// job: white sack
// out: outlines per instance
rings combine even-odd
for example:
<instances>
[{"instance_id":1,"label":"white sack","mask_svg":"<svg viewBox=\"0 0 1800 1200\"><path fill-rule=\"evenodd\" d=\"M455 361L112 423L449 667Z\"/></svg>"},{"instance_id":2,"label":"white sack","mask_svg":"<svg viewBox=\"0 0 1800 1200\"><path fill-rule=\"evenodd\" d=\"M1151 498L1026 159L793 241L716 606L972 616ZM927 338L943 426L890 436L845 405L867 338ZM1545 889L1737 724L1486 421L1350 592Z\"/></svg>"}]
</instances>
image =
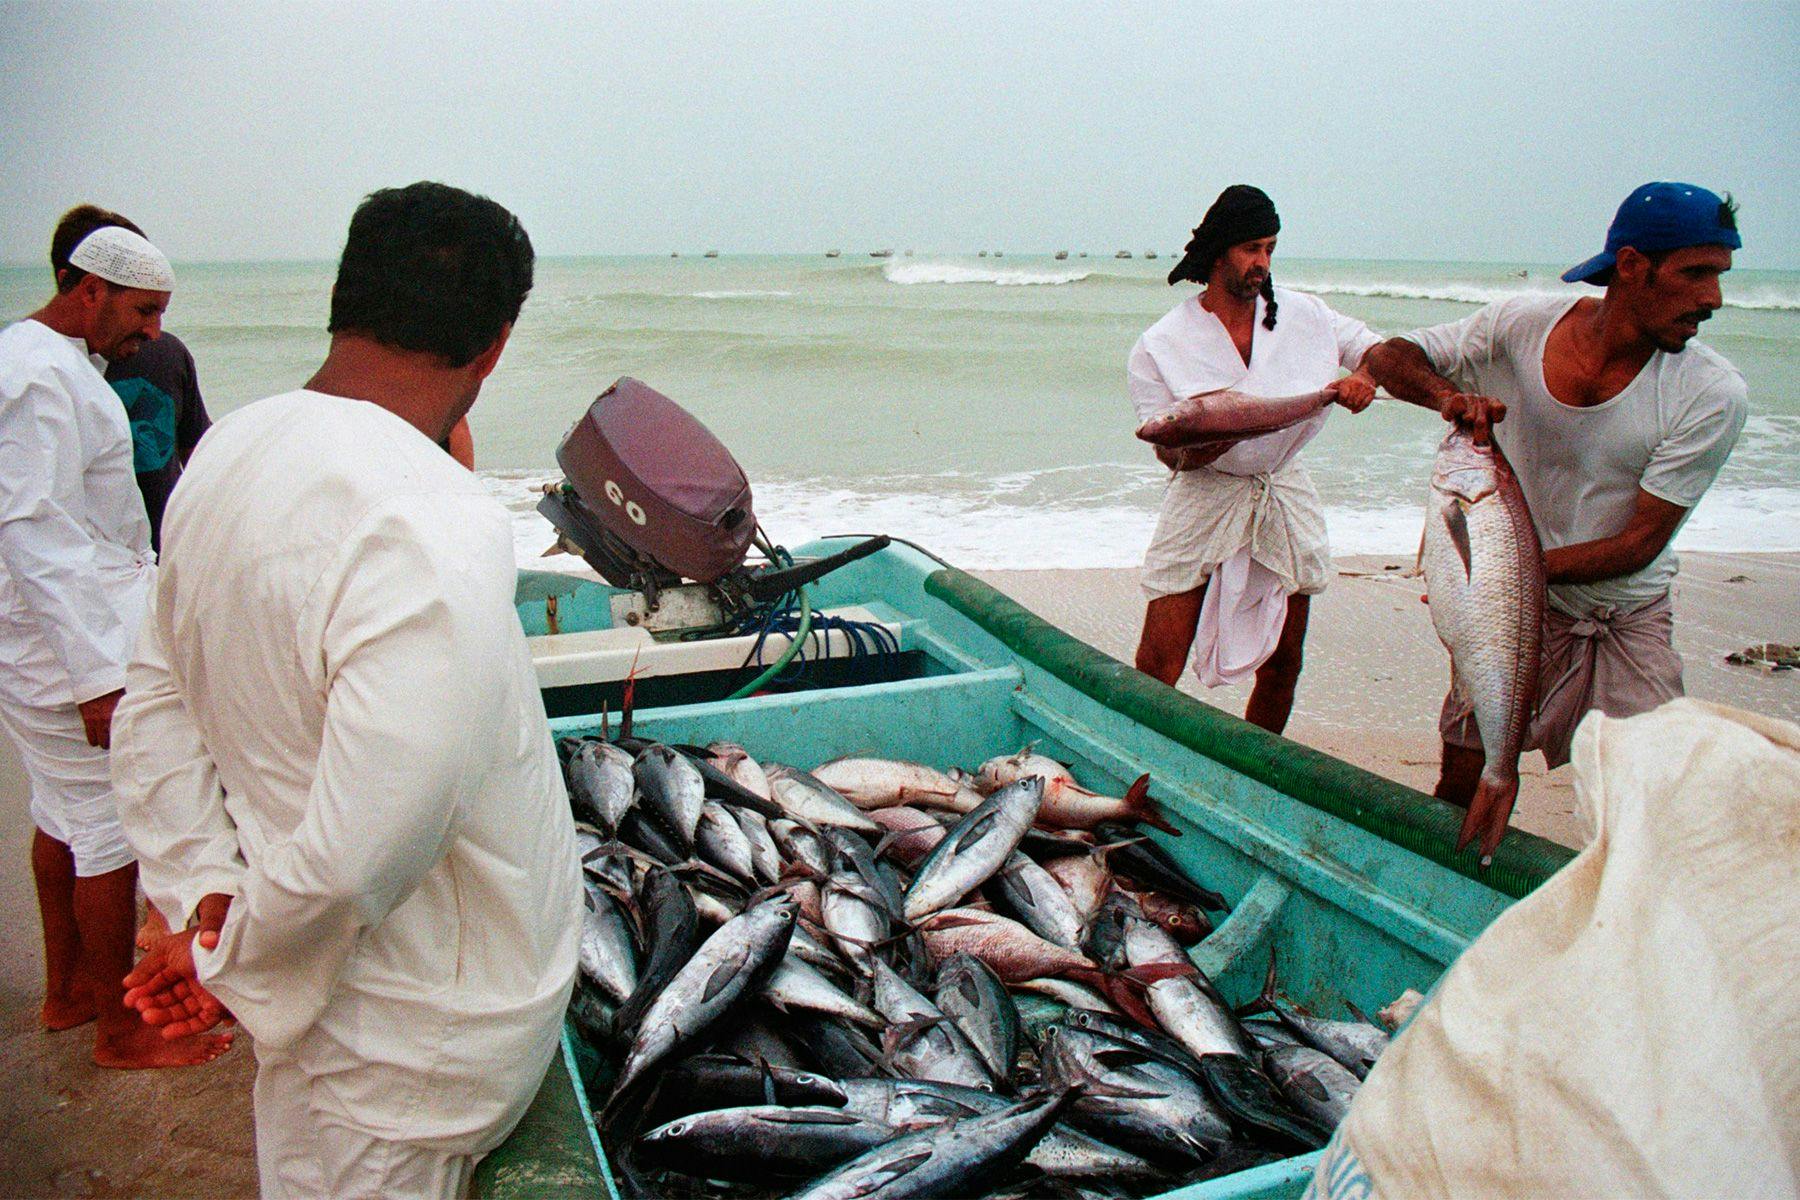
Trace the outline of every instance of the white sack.
<instances>
[{"instance_id":1,"label":"white sack","mask_svg":"<svg viewBox=\"0 0 1800 1200\"><path fill-rule=\"evenodd\" d=\"M1311 1196L1794 1196L1800 1159L1800 726L1702 702L1678 699L1648 714L1619 721L1594 712L1577 729L1574 746L1577 796L1595 839L1575 860L1493 923L1447 973L1429 1001L1372 1072L1319 1168Z\"/></svg>"}]
</instances>

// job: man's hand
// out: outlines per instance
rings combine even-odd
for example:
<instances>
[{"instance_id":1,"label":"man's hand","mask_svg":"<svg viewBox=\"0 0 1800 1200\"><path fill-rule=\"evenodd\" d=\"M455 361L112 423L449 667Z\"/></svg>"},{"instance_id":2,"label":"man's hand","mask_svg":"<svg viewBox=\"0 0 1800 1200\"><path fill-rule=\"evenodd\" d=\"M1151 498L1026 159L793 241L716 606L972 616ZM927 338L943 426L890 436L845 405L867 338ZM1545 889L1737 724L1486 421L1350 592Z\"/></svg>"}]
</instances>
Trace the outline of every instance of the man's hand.
<instances>
[{"instance_id":1,"label":"man's hand","mask_svg":"<svg viewBox=\"0 0 1800 1200\"><path fill-rule=\"evenodd\" d=\"M1490 442L1492 425L1503 419L1506 413L1506 404L1494 397L1457 392L1444 396L1439 403L1439 411L1445 419L1471 428L1476 444L1485 446Z\"/></svg>"},{"instance_id":2,"label":"man's hand","mask_svg":"<svg viewBox=\"0 0 1800 1200\"><path fill-rule=\"evenodd\" d=\"M1365 373L1357 372L1328 384L1324 390L1332 395L1333 401L1354 414L1364 411L1374 400L1376 389L1374 383Z\"/></svg>"},{"instance_id":3,"label":"man's hand","mask_svg":"<svg viewBox=\"0 0 1800 1200\"><path fill-rule=\"evenodd\" d=\"M233 1022L232 1013L199 983L191 950L196 939L203 949L215 949L232 897L210 893L197 904L194 926L164 938L140 960L124 981L126 1006L135 1009L147 1024L160 1027L163 1038L173 1040L205 1031L222 1022Z\"/></svg>"},{"instance_id":4,"label":"man's hand","mask_svg":"<svg viewBox=\"0 0 1800 1200\"><path fill-rule=\"evenodd\" d=\"M90 745L104 749L110 749L110 729L114 710L124 693L122 688L78 704L78 708L83 721L87 740Z\"/></svg>"}]
</instances>

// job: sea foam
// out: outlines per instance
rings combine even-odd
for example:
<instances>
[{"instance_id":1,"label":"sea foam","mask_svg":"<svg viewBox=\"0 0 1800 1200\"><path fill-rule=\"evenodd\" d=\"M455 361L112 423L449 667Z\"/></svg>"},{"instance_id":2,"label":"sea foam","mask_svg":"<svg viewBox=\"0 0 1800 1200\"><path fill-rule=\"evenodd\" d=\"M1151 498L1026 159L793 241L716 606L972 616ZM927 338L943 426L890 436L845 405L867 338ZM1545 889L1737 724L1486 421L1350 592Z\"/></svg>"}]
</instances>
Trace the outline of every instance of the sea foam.
<instances>
[{"instance_id":1,"label":"sea foam","mask_svg":"<svg viewBox=\"0 0 1800 1200\"><path fill-rule=\"evenodd\" d=\"M757 519L778 543L792 547L822 536L885 533L917 543L957 565L969 569L1133 568L1140 564L1157 520L1157 489L1125 484L1080 502L1041 502L1028 481L981 496L951 487L932 489L926 479L872 480L859 489L809 481L754 484ZM1800 552L1800 488L1722 488L1710 491L1676 539L1677 550L1728 552ZM1326 521L1334 555L1412 556L1417 552L1424 511L1423 495L1419 502L1376 506L1326 505ZM555 534L534 508L550 472L502 472L482 475L491 492L512 512L516 556L521 568L577 571L584 565L570 555L542 556Z\"/></svg>"},{"instance_id":2,"label":"sea foam","mask_svg":"<svg viewBox=\"0 0 1800 1200\"><path fill-rule=\"evenodd\" d=\"M1079 282L1090 275L1090 271L1037 271L1024 269L973 267L954 264L921 262L889 263L882 268L884 276L889 282L905 286L924 284L987 284L1001 286L1061 285Z\"/></svg>"}]
</instances>

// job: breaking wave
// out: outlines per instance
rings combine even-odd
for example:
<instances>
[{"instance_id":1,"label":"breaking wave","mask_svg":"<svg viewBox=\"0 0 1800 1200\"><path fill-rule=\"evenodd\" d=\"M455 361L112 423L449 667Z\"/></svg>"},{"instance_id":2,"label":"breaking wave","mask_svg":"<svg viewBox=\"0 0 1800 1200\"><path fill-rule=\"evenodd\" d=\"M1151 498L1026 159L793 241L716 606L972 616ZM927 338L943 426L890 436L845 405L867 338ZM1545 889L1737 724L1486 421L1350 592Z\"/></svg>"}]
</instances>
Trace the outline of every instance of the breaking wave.
<instances>
[{"instance_id":1,"label":"breaking wave","mask_svg":"<svg viewBox=\"0 0 1800 1200\"><path fill-rule=\"evenodd\" d=\"M1117 485L1090 491L1085 496L1045 500L1043 486L1058 472L1018 472L985 494L969 490L963 477L907 477L851 487L818 481L759 482L755 486L756 516L778 542L793 547L817 537L853 532L882 532L914 541L966 569L1134 568L1140 564L1155 525L1161 495L1157 470L1121 470ZM1675 541L1678 550L1728 552L1800 551L1800 488L1721 488L1708 493ZM1424 506L1422 501L1379 505L1326 504L1326 519L1333 555L1412 556L1418 549ZM541 557L554 538L548 523L534 510L550 471L482 473L489 490L512 512L516 556L520 566L539 570L582 570L583 564L569 555Z\"/></svg>"},{"instance_id":2,"label":"breaking wave","mask_svg":"<svg viewBox=\"0 0 1800 1200\"><path fill-rule=\"evenodd\" d=\"M1543 297L1599 294L1584 285L1563 284L1559 280L1536 283L1524 279L1515 284L1448 281L1438 282L1277 279L1281 285L1305 293L1454 302L1481 305L1520 296ZM1749 310L1800 311L1800 291L1769 285L1753 285L1734 293L1728 276L1725 289L1725 307Z\"/></svg>"},{"instance_id":3,"label":"breaking wave","mask_svg":"<svg viewBox=\"0 0 1800 1200\"><path fill-rule=\"evenodd\" d=\"M1021 269L978 267L937 263L889 263L881 269L888 282L905 286L924 284L987 284L1001 286L1059 285L1080 282L1090 275L1091 271L1044 271Z\"/></svg>"},{"instance_id":4,"label":"breaking wave","mask_svg":"<svg viewBox=\"0 0 1800 1200\"><path fill-rule=\"evenodd\" d=\"M791 298L796 294L792 291L780 290L707 290L690 293L691 298L708 299L745 299L768 298Z\"/></svg>"}]
</instances>

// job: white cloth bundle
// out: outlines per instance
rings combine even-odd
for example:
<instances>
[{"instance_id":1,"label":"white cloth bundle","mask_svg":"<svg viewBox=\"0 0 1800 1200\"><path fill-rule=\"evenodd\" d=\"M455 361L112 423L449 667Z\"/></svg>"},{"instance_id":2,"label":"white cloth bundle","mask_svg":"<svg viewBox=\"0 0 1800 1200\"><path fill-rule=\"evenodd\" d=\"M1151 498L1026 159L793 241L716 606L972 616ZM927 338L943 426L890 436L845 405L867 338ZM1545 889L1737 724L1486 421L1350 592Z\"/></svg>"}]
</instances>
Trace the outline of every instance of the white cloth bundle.
<instances>
[{"instance_id":1,"label":"white cloth bundle","mask_svg":"<svg viewBox=\"0 0 1800 1200\"><path fill-rule=\"evenodd\" d=\"M1595 839L1576 859L1498 919L1467 949L1372 1072L1321 1163L1309 1196L1330 1198L1504 1196L1795 1196L1800 1186L1800 892L1793 884L1800 833L1800 725L1680 698L1646 714L1622 720L1591 713L1574 735L1577 798Z\"/></svg>"}]
</instances>

